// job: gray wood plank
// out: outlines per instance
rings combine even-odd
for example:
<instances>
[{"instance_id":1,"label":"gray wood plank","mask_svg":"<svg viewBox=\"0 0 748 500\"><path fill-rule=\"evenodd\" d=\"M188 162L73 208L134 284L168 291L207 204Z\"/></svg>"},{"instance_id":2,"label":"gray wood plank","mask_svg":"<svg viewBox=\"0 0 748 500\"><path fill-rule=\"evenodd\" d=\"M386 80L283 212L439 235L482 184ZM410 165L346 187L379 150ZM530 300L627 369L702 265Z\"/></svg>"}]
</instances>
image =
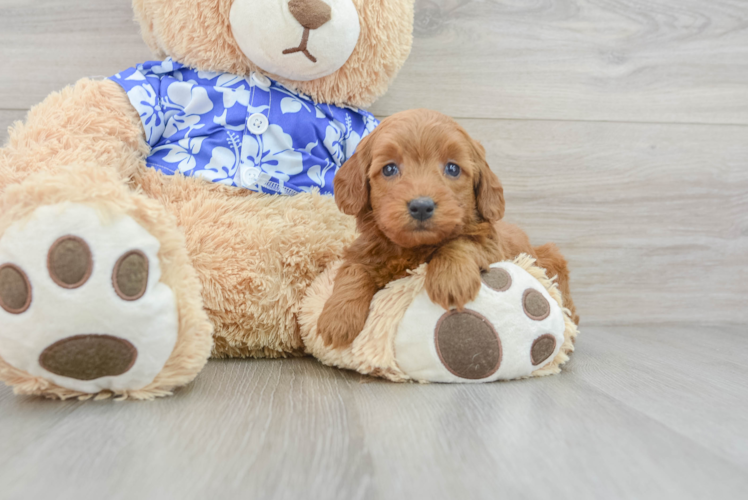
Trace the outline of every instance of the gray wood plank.
<instances>
[{"instance_id":1,"label":"gray wood plank","mask_svg":"<svg viewBox=\"0 0 748 500\"><path fill-rule=\"evenodd\" d=\"M85 77L107 77L134 65L153 58L141 38L138 27L134 21L130 0L68 0L61 2L54 0L0 0L0 60L3 64L3 70L0 74L0 109L27 109L43 100L48 94Z\"/></svg>"},{"instance_id":2,"label":"gray wood plank","mask_svg":"<svg viewBox=\"0 0 748 500\"><path fill-rule=\"evenodd\" d=\"M0 439L0 498L94 498L106 493L107 498L341 498L578 498L740 498L748 485L745 442L748 430L739 420L748 399L744 368L726 368L715 353L698 358L685 343L707 336L718 348L748 352L748 338L736 329L663 328L613 329L588 327L567 370L559 377L472 386L392 384L321 366L314 359L212 361L194 383L171 398L142 403L112 401L60 403L10 396L7 389L0 389ZM730 432L736 435L732 449L722 448Z\"/></svg>"},{"instance_id":3,"label":"gray wood plank","mask_svg":"<svg viewBox=\"0 0 748 500\"><path fill-rule=\"evenodd\" d=\"M575 366L575 374L578 378L673 430L748 470L748 414L740 409L745 404L748 391L746 384L748 372L748 332L745 326L713 325L709 327L668 326L654 330L625 327L605 327L600 330L594 329L582 346L587 354L583 362Z\"/></svg>"},{"instance_id":4,"label":"gray wood plank","mask_svg":"<svg viewBox=\"0 0 748 500\"><path fill-rule=\"evenodd\" d=\"M748 4L741 0L657 0L645 3L635 0L547 0L543 2L509 2L501 0L419 0L416 37L412 55L391 90L372 110L385 115L407 108L428 107L459 117L607 120L706 123L748 123ZM0 108L26 109L44 98L47 94L84 76L108 76L151 57L133 22L128 0L35 0L0 0L0 58L5 69L0 77Z\"/></svg>"},{"instance_id":5,"label":"gray wood plank","mask_svg":"<svg viewBox=\"0 0 748 500\"><path fill-rule=\"evenodd\" d=\"M748 128L741 126L709 126L532 121L461 120L469 132L486 146L489 163L504 183L507 203L506 219L525 228L535 244L554 240L570 261L573 293L584 324L636 324L678 322L728 322L745 324L748 319L748 176Z\"/></svg>"},{"instance_id":6,"label":"gray wood plank","mask_svg":"<svg viewBox=\"0 0 748 500\"><path fill-rule=\"evenodd\" d=\"M413 53L390 92L373 107L376 113L387 115L404 108L429 107L458 117L557 119L748 124L748 3L742 0L546 0L538 2L495 0L418 0L418 26Z\"/></svg>"}]
</instances>

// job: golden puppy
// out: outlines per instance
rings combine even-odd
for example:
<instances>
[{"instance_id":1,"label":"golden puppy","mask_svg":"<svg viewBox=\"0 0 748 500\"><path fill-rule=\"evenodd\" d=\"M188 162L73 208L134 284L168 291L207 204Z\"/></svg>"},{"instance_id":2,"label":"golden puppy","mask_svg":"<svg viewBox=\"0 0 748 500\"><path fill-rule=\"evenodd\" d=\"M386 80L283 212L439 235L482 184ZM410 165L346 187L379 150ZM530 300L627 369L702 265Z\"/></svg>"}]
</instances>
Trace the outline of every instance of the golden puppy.
<instances>
[{"instance_id":1,"label":"golden puppy","mask_svg":"<svg viewBox=\"0 0 748 500\"><path fill-rule=\"evenodd\" d=\"M550 276L557 275L566 306L575 311L568 290L568 273L565 260L552 243L533 250L526 235L514 226L499 222L504 212L503 186L485 161L485 150L455 121L437 112L426 110L411 110L394 115L384 120L375 131L362 141L353 157L345 163L335 177L335 200L342 213L356 216L360 235L347 250L335 280L334 290L318 321L318 329L326 344L338 347L350 344L364 327L373 295L388 283L405 276L424 262L429 262L425 285L431 300L447 309L453 306L459 309L475 298L481 287L480 273L492 263L514 257L523 252L538 257L538 265L546 268Z\"/></svg>"}]
</instances>

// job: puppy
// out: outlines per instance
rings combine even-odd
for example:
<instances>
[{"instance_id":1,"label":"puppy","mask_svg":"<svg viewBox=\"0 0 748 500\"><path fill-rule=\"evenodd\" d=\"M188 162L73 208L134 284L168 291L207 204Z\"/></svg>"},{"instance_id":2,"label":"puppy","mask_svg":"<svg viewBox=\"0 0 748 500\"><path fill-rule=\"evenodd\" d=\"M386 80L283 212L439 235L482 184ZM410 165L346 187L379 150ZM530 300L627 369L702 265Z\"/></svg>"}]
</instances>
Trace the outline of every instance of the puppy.
<instances>
[{"instance_id":1,"label":"puppy","mask_svg":"<svg viewBox=\"0 0 748 500\"><path fill-rule=\"evenodd\" d=\"M501 222L505 206L502 185L485 160L485 150L455 121L437 112L426 110L411 110L388 117L361 142L356 152L335 176L335 200L342 213L356 216L360 235L347 250L335 280L333 292L318 321L318 330L325 343L336 348L349 345L363 329L374 294L388 283L405 276L423 263L428 263L425 286L431 300L445 308L455 307L460 310L477 295L481 287L480 273L492 263L510 258L524 252L537 257L539 265L558 277L566 308L574 309L568 291L568 273L565 260L552 244L533 249L526 235L517 227Z\"/></svg>"}]
</instances>

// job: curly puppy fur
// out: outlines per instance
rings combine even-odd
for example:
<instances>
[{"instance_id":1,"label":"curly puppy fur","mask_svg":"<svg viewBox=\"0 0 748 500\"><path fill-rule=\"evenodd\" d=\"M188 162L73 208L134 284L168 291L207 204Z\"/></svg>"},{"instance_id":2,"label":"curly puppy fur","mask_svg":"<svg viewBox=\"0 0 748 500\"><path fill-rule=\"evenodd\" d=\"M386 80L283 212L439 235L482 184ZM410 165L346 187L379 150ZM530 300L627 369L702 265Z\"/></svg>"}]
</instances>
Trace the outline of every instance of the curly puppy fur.
<instances>
[{"instance_id":1,"label":"curly puppy fur","mask_svg":"<svg viewBox=\"0 0 748 500\"><path fill-rule=\"evenodd\" d=\"M361 143L356 153L342 168L335 178L336 202L343 213L356 216L360 237L348 248L335 281L333 295L327 302L318 322L318 330L325 343L336 348L349 345L364 328L374 294L388 283L400 278L423 263L429 263L425 287L432 301L444 307L461 309L476 296L481 286L480 271L488 269L490 264L526 253L538 258L538 263L558 279L565 303L578 322L569 292L567 263L552 243L533 249L527 236L517 227L501 222L505 207L502 184L486 162L484 148L453 120L437 112L425 110L411 110L389 117ZM418 212L415 200L428 200L428 216Z\"/></svg>"}]
</instances>

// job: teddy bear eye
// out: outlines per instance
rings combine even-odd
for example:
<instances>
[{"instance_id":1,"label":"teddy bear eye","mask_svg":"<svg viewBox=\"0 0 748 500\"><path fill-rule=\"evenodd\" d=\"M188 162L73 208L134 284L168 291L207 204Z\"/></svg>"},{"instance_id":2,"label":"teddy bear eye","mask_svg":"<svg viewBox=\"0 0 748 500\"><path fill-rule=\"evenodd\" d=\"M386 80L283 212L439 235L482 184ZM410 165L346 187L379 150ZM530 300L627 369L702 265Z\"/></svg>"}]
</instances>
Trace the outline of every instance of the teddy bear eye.
<instances>
[{"instance_id":1,"label":"teddy bear eye","mask_svg":"<svg viewBox=\"0 0 748 500\"><path fill-rule=\"evenodd\" d=\"M397 174L399 171L398 166L393 163L386 165L382 170L382 174L386 177L391 177Z\"/></svg>"},{"instance_id":2,"label":"teddy bear eye","mask_svg":"<svg viewBox=\"0 0 748 500\"><path fill-rule=\"evenodd\" d=\"M461 172L461 169L457 164L449 162L445 167L445 174L448 176L458 178Z\"/></svg>"}]
</instances>

